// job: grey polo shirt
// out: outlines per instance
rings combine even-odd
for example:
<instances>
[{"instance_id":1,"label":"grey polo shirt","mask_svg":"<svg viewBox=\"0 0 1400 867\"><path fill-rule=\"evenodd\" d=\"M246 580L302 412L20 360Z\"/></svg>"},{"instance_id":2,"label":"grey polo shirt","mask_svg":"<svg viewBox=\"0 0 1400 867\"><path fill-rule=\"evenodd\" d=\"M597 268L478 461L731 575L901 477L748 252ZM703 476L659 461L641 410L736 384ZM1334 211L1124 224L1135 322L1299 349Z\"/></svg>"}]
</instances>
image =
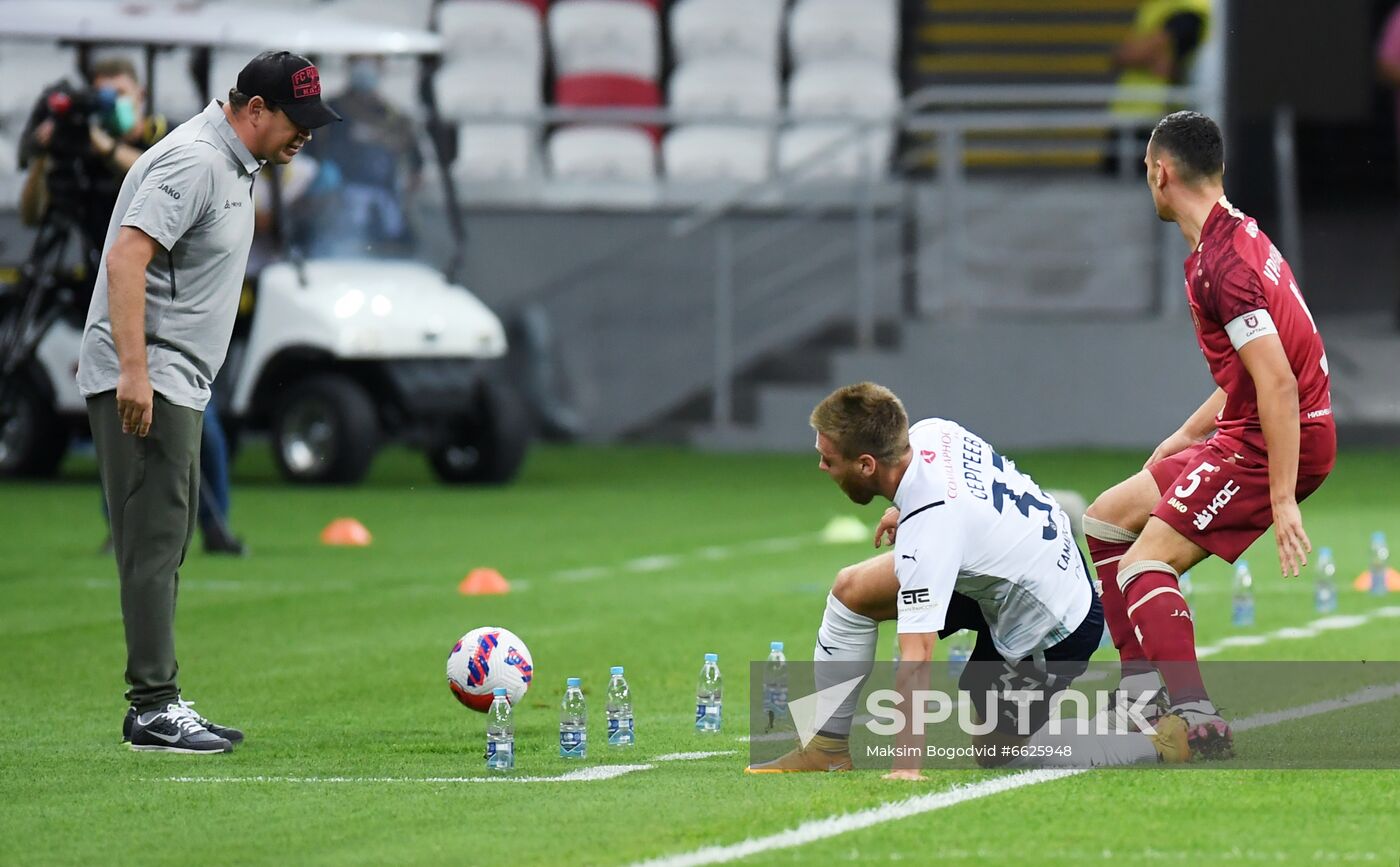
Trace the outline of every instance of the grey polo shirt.
<instances>
[{"instance_id":1,"label":"grey polo shirt","mask_svg":"<svg viewBox=\"0 0 1400 867\"><path fill-rule=\"evenodd\" d=\"M109 225L82 342L76 381L85 398L116 388L120 369L111 331L106 260L122 225L138 228L161 245L146 270L145 337L151 387L171 403L203 411L210 397L210 385L224 361L239 303L254 228L253 183L261 164L234 133L217 99L196 116L174 130L141 157L125 177Z\"/></svg>"}]
</instances>

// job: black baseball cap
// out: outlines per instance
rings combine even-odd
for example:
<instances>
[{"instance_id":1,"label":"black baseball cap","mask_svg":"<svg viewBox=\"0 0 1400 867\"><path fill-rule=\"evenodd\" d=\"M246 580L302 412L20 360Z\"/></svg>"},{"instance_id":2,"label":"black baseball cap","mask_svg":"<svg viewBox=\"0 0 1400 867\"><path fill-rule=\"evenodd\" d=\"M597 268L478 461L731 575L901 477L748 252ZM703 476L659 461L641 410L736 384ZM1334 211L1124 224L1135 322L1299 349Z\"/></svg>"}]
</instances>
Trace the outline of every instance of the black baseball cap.
<instances>
[{"instance_id":1,"label":"black baseball cap","mask_svg":"<svg viewBox=\"0 0 1400 867\"><path fill-rule=\"evenodd\" d=\"M268 103L285 112L292 121L304 129L315 129L343 118L321 100L321 85L318 69L306 58L288 51L266 51L253 58L239 73L236 84L237 90L248 96L260 96Z\"/></svg>"}]
</instances>

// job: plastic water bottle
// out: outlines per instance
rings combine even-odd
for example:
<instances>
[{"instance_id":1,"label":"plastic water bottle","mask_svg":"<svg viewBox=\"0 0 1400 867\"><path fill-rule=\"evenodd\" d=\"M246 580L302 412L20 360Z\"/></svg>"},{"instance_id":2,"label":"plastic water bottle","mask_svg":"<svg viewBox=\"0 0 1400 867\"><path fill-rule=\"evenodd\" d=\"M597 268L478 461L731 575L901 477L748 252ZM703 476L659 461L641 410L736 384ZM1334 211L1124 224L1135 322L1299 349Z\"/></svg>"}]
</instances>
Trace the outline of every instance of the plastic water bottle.
<instances>
[{"instance_id":1,"label":"plastic water bottle","mask_svg":"<svg viewBox=\"0 0 1400 867\"><path fill-rule=\"evenodd\" d=\"M493 699L487 713L486 744L485 758L487 770L497 772L510 771L514 766L514 740L512 710L505 687L498 687L493 690Z\"/></svg>"},{"instance_id":2,"label":"plastic water bottle","mask_svg":"<svg viewBox=\"0 0 1400 867\"><path fill-rule=\"evenodd\" d=\"M587 753L587 711L579 677L569 677L566 682L566 692L562 701L559 733L560 757L584 759Z\"/></svg>"},{"instance_id":3,"label":"plastic water bottle","mask_svg":"<svg viewBox=\"0 0 1400 867\"><path fill-rule=\"evenodd\" d=\"M1385 534L1378 531L1372 534L1371 545L1371 564L1370 568L1371 582L1370 590L1373 595L1383 595L1388 592L1387 579L1389 569L1388 558L1389 554Z\"/></svg>"},{"instance_id":4,"label":"plastic water bottle","mask_svg":"<svg viewBox=\"0 0 1400 867\"><path fill-rule=\"evenodd\" d=\"M1193 581L1189 569L1180 574L1178 583L1180 591L1183 597L1188 599L1193 595L1194 589Z\"/></svg>"},{"instance_id":5,"label":"plastic water bottle","mask_svg":"<svg viewBox=\"0 0 1400 867\"><path fill-rule=\"evenodd\" d=\"M722 723L722 678L718 664L718 655L714 653L706 653L698 682L696 698L696 731L704 733L719 733Z\"/></svg>"},{"instance_id":6,"label":"plastic water bottle","mask_svg":"<svg viewBox=\"0 0 1400 867\"><path fill-rule=\"evenodd\" d=\"M634 716L629 687L624 677L624 667L614 665L610 670L611 676L607 692L606 713L608 724L608 745L615 747L631 747L635 741Z\"/></svg>"},{"instance_id":7,"label":"plastic water bottle","mask_svg":"<svg viewBox=\"0 0 1400 867\"><path fill-rule=\"evenodd\" d=\"M951 637L948 661L948 671L950 679L956 680L960 677L970 658L972 650L972 644L968 630L963 630Z\"/></svg>"},{"instance_id":8,"label":"plastic water bottle","mask_svg":"<svg viewBox=\"0 0 1400 867\"><path fill-rule=\"evenodd\" d=\"M1252 577L1246 560L1239 560L1236 565L1233 586L1234 590L1232 610L1232 623L1236 626L1252 626L1255 621L1255 604L1252 586Z\"/></svg>"},{"instance_id":9,"label":"plastic water bottle","mask_svg":"<svg viewBox=\"0 0 1400 867\"><path fill-rule=\"evenodd\" d=\"M767 719L767 727L769 731L783 724L787 716L788 678L783 641L772 641L770 645L770 652L764 669L764 709Z\"/></svg>"},{"instance_id":10,"label":"plastic water bottle","mask_svg":"<svg viewBox=\"0 0 1400 867\"><path fill-rule=\"evenodd\" d=\"M1319 550L1315 568L1316 576L1314 600L1316 613L1323 614L1334 612L1337 608L1338 603L1335 582L1336 567L1330 547L1324 547Z\"/></svg>"}]
</instances>

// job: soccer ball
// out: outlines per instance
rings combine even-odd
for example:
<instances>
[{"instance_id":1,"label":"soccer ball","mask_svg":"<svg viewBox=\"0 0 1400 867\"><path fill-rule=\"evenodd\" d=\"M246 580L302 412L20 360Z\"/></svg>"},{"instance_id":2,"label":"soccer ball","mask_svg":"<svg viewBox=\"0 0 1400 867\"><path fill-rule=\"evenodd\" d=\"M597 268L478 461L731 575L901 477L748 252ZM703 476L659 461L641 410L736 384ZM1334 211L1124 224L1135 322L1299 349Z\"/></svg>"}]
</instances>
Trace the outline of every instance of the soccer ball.
<instances>
[{"instance_id":1,"label":"soccer ball","mask_svg":"<svg viewBox=\"0 0 1400 867\"><path fill-rule=\"evenodd\" d=\"M495 688L504 687L511 705L517 704L529 687L533 674L532 656L523 641L513 633L501 627L488 626L475 629L463 636L453 647L447 660L446 671L448 683L452 692L463 705L483 713L489 709Z\"/></svg>"}]
</instances>

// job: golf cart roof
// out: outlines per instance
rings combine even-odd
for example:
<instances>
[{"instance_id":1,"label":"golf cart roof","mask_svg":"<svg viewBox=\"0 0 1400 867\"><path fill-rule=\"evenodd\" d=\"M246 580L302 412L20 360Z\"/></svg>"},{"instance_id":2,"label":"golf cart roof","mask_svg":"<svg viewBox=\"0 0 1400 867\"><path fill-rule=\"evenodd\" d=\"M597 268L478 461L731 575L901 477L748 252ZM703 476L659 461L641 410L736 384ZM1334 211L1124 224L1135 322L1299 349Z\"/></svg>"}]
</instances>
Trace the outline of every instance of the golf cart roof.
<instances>
[{"instance_id":1,"label":"golf cart roof","mask_svg":"<svg viewBox=\"0 0 1400 867\"><path fill-rule=\"evenodd\" d=\"M431 31L407 29L384 23L364 23L305 7L248 6L242 3L180 3L149 0L142 2L113 2L109 0L5 0L0 21L0 40L44 40L95 45L138 45L249 49L280 48L308 55L376 54L381 55L433 55L441 52L441 37Z\"/></svg>"}]
</instances>

